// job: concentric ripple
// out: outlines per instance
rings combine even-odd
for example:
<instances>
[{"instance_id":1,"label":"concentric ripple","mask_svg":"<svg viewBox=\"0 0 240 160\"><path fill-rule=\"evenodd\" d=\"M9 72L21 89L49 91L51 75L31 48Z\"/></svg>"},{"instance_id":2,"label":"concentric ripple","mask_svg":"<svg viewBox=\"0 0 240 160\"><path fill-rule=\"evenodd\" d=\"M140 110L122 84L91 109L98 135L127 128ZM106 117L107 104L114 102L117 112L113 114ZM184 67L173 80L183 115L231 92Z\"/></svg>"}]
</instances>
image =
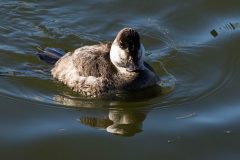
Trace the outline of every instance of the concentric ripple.
<instances>
[{"instance_id":1,"label":"concentric ripple","mask_svg":"<svg viewBox=\"0 0 240 160\"><path fill-rule=\"evenodd\" d=\"M89 8L88 3L79 10L69 3L68 5L41 2L41 3L13 1L15 2L1 2L0 14L5 16L0 21L0 53L1 57L0 62L0 93L13 97L50 104L58 104L66 106L94 108L120 108L118 107L134 108L171 107L169 106L200 100L216 92L220 89L227 86L236 72L236 66L239 62L239 56L229 51L231 44L223 43L226 39L231 42L231 37L227 36L221 36L218 32L221 26L217 26L209 25L203 21L204 25L196 27L196 30L192 24L191 35L174 27L177 18L182 18L182 14L171 17L172 13L186 9L187 6L173 7L163 11L160 19L152 12L148 17L140 16L136 18L128 17L131 19L127 21L122 15L115 13L113 19L106 18L108 13L100 9L95 9L95 17L86 13ZM162 80L156 87L140 91L123 94L118 94L101 98L93 99L83 97L73 92L65 86L55 81L51 76L49 71L52 67L40 61L35 55L36 47L41 46L59 47L70 51L75 48L100 42L111 41L119 29L126 26L137 28L142 36L142 40L147 50L146 55L148 64L152 65ZM235 21L229 23L233 31L238 29L232 24L240 24ZM109 26L111 23L116 25Z\"/></svg>"}]
</instances>

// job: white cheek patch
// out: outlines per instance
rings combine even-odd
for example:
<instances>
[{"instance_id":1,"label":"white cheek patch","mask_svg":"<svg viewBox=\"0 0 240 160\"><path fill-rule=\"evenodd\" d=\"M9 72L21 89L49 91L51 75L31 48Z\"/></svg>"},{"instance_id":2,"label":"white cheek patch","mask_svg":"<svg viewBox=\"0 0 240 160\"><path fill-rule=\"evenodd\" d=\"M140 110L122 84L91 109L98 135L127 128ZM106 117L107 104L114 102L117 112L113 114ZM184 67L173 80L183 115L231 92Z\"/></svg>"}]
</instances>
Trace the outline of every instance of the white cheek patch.
<instances>
[{"instance_id":1,"label":"white cheek patch","mask_svg":"<svg viewBox=\"0 0 240 160\"><path fill-rule=\"evenodd\" d=\"M127 59L127 55L126 52L117 45L115 44L113 44L111 48L110 54L110 58L113 63L116 64L121 64L123 63L124 65Z\"/></svg>"},{"instance_id":2,"label":"white cheek patch","mask_svg":"<svg viewBox=\"0 0 240 160\"><path fill-rule=\"evenodd\" d=\"M125 50L121 49L118 45L113 43L111 48L110 55L111 62L122 72L126 72L126 68L124 67L128 59L128 56ZM140 46L140 48L138 52L138 59L139 57L138 63L140 68L143 69L145 68L144 64L145 56L145 49L142 43Z\"/></svg>"}]
</instances>

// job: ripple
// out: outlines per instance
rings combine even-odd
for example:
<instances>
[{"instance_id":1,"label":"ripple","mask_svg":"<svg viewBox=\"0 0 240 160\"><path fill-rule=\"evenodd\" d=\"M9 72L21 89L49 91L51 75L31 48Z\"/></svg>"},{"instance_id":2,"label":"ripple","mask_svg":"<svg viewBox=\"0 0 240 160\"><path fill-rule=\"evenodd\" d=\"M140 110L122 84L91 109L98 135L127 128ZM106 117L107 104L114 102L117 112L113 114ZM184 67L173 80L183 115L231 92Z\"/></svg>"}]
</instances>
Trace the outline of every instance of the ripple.
<instances>
[{"instance_id":1,"label":"ripple","mask_svg":"<svg viewBox=\"0 0 240 160\"><path fill-rule=\"evenodd\" d=\"M125 107L136 108L150 108L155 107L159 108L166 107L171 107L172 105L188 103L201 100L215 93L220 89L227 85L231 80L236 71L234 67L238 61L233 63L233 60L236 60L235 56L226 58L223 54L213 62L211 58L206 58L210 55L197 50L199 48L193 48L194 54L184 54L184 52L176 51L173 53L165 53L160 55L156 55L156 50L152 51L150 58L150 63L156 70L163 80L160 82L161 89L149 89L135 93L134 92L127 94L118 94L98 99L93 99L80 96L61 84L52 80L51 76L49 71L51 67L41 63L37 59L29 63L24 62L25 60L35 58L27 56L20 57L15 61L19 63L18 65L2 66L1 68L0 77L7 77L1 80L7 87L1 87L0 93L29 100L42 102L49 104L57 104L65 106L92 108L111 108L113 109ZM217 53L214 48L206 48L209 52L214 51L210 57L214 57ZM8 55L8 54L2 55L14 60L14 57ZM158 58L151 62L151 57L157 56ZM205 64L196 63L201 61L205 61ZM23 86L24 90L19 89L19 86ZM215 71L214 76L211 74ZM193 66L190 69L189 66Z\"/></svg>"},{"instance_id":2,"label":"ripple","mask_svg":"<svg viewBox=\"0 0 240 160\"><path fill-rule=\"evenodd\" d=\"M0 65L0 77L1 82L0 93L29 100L51 104L56 104L64 106L94 108L124 108L154 108L170 107L177 104L183 104L201 100L216 93L230 83L237 71L235 66L239 62L237 54L227 54L228 49L222 40L217 39L225 32L238 32L239 26L238 20L229 19L221 21L220 25L215 25L220 18L216 20L203 20L199 18L202 14L194 15L202 22L195 25L190 21L179 20L185 18L187 10L194 4L185 5L181 4L171 5L161 11L156 7L145 15L134 16L127 19L124 16L130 13L141 13L142 8L136 8L137 10L126 11L123 15L110 11L114 18L109 18L109 14L105 9L93 7L100 2L84 2L90 5L76 7L73 3L61 1L57 4L46 1L36 3L35 1L29 2L22 2L14 1L12 2L0 2L2 6L0 13L5 17L1 21L0 30L1 35L0 52L1 56ZM84 45L89 45L113 39L119 28L129 26L137 28L142 36L142 40L147 50L147 62L151 64L158 74L162 79L158 87L144 90L140 92L134 92L114 95L97 99L92 99L81 96L73 92L65 86L53 80L49 72L52 67L40 62L34 54L36 46L49 46L71 50ZM106 5L114 8L119 2L113 2ZM227 40L232 41L232 37L226 37ZM151 13L153 10L160 15ZM175 12L181 12L178 16ZM90 9L93 10L90 15ZM177 25L176 29L173 25Z\"/></svg>"}]
</instances>

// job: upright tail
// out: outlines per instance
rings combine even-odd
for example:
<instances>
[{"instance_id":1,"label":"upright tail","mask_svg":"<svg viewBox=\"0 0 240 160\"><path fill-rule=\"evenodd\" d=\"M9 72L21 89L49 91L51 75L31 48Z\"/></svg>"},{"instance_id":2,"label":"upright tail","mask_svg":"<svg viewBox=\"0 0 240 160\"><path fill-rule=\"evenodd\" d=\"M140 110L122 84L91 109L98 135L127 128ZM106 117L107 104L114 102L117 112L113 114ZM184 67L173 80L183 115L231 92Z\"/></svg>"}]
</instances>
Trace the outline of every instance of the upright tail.
<instances>
[{"instance_id":1,"label":"upright tail","mask_svg":"<svg viewBox=\"0 0 240 160\"><path fill-rule=\"evenodd\" d=\"M40 59L48 63L53 65L54 64L66 53L64 50L57 48L53 48L47 47L43 49L41 48L37 48L38 50L37 54Z\"/></svg>"}]
</instances>

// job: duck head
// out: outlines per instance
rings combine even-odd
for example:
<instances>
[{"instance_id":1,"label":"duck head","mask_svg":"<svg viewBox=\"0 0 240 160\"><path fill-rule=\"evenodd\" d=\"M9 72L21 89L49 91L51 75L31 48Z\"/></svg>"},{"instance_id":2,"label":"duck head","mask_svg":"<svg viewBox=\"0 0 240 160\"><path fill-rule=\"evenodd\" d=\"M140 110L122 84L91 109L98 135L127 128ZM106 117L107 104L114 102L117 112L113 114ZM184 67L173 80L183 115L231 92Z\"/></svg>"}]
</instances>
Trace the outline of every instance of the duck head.
<instances>
[{"instance_id":1,"label":"duck head","mask_svg":"<svg viewBox=\"0 0 240 160\"><path fill-rule=\"evenodd\" d=\"M140 40L140 37L137 31L131 28L123 28L117 35L111 47L110 54L110 58L112 62L120 71L127 72L138 72L144 69L143 61L144 53L145 52L144 47Z\"/></svg>"}]
</instances>

